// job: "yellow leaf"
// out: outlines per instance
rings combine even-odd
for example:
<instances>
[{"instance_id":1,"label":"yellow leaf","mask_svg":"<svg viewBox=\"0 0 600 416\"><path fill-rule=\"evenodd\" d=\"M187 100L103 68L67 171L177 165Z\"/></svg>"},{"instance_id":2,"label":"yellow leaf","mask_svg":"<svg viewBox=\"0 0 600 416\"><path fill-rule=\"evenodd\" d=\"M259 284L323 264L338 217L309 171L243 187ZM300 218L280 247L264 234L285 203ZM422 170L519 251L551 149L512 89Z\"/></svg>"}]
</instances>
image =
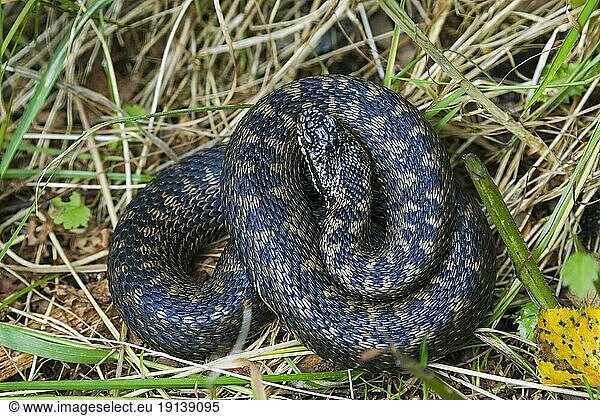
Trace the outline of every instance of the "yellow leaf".
<instances>
[{"instance_id":1,"label":"yellow leaf","mask_svg":"<svg viewBox=\"0 0 600 416\"><path fill-rule=\"evenodd\" d=\"M538 317L538 324L536 332L538 345L538 370L541 381L545 384L557 385L584 386L584 377L591 387L600 387L600 308L587 307L575 310L564 308L558 308L541 311Z\"/></svg>"}]
</instances>

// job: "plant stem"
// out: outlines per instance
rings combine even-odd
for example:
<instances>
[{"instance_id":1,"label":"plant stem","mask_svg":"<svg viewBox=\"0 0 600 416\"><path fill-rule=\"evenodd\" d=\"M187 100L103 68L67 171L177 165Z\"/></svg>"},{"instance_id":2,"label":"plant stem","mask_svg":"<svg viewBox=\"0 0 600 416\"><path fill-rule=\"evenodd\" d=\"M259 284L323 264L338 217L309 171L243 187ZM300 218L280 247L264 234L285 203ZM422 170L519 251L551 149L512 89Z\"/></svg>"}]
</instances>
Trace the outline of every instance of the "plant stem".
<instances>
[{"instance_id":1,"label":"plant stem","mask_svg":"<svg viewBox=\"0 0 600 416\"><path fill-rule=\"evenodd\" d=\"M511 215L498 189L483 163L474 154L467 154L464 158L467 170L488 212L508 250L509 254L514 262L519 278L542 309L550 309L560 306L556 298L555 298L537 266L534 258L525 243L514 220Z\"/></svg>"}]
</instances>

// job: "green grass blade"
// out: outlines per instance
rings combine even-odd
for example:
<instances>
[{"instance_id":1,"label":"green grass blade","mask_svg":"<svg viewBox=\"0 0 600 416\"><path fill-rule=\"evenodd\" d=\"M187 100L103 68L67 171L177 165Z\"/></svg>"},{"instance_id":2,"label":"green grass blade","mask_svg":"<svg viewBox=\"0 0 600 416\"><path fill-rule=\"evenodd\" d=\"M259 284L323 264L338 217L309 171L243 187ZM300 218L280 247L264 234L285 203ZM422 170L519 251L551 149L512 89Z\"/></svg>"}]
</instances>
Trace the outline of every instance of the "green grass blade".
<instances>
[{"instance_id":1,"label":"green grass blade","mask_svg":"<svg viewBox=\"0 0 600 416\"><path fill-rule=\"evenodd\" d=\"M170 116L178 114L187 114L193 112L199 112L221 110L235 110L253 107L251 104L236 104L234 105L208 106L171 110L167 111L120 118L99 123L95 125L80 136L70 147L74 147L90 135L103 128L114 124L131 122L154 117ZM97 172L75 171L46 171L48 167L43 170L35 169L6 169L5 178L24 178L36 176L46 173L51 173L53 177L77 179L91 179L97 176ZM35 201L30 207L28 211L13 234L0 253L0 261L2 260L14 240L19 234L36 206ZM125 173L109 172L106 175L108 179L116 181L125 181ZM154 176L141 174L139 175L135 174L131 177L140 182L149 182ZM36 202L40 198L42 193L38 192L36 198ZM59 161L56 158L54 162Z\"/></svg>"},{"instance_id":2,"label":"green grass blade","mask_svg":"<svg viewBox=\"0 0 600 416\"><path fill-rule=\"evenodd\" d=\"M410 82L414 80L408 76L409 72L413 69L416 64L427 56L424 54L420 54L407 63L397 74L392 77L391 84L393 84L399 81Z\"/></svg>"},{"instance_id":3,"label":"green grass blade","mask_svg":"<svg viewBox=\"0 0 600 416\"><path fill-rule=\"evenodd\" d=\"M398 352L396 358L400 368L404 371L408 371L422 382L424 386L426 385L425 391L434 390L443 400L461 400L466 398L463 395L441 379L429 368L422 363L402 353ZM422 349L426 348L422 344L421 349L421 359L427 360L427 353Z\"/></svg>"},{"instance_id":4,"label":"green grass blade","mask_svg":"<svg viewBox=\"0 0 600 416\"><path fill-rule=\"evenodd\" d=\"M492 314L489 319L485 322L485 326L489 326L494 327L497 323L497 322L504 314L519 293L523 286L520 280L514 279L511 285L505 290L503 294L498 301L493 310Z\"/></svg>"},{"instance_id":5,"label":"green grass blade","mask_svg":"<svg viewBox=\"0 0 600 416\"><path fill-rule=\"evenodd\" d=\"M58 156L62 154L64 150L57 148L47 147L43 147L32 145L20 144L17 150L32 154L39 153L51 156ZM122 162L124 157L116 155L103 155L101 160L105 161ZM78 153L75 155L77 159L86 160L91 160L92 158L90 153ZM6 148L6 144L5 146L0 145L0 149ZM8 168L7 174L12 170Z\"/></svg>"},{"instance_id":6,"label":"green grass blade","mask_svg":"<svg viewBox=\"0 0 600 416\"><path fill-rule=\"evenodd\" d=\"M73 28L62 41L58 47L56 52L41 75L40 80L36 86L32 97L25 109L23 115L19 121L6 151L0 162L0 179L4 178L4 176L23 138L23 136L44 104L46 99L54 86L59 75L62 70L73 39L79 34L86 23L96 12L111 3L113 0L95 0L90 6L82 15L78 16L73 25Z\"/></svg>"},{"instance_id":7,"label":"green grass blade","mask_svg":"<svg viewBox=\"0 0 600 416\"><path fill-rule=\"evenodd\" d=\"M560 104L569 101L570 98L578 97L585 93L590 84L600 77L600 39L583 58L581 62L572 62L567 65L566 79L561 79L560 70L566 67L562 67L554 78L546 88L551 90L555 89L556 93L551 94L548 99L540 108L551 109ZM548 111L536 111L530 118L540 119ZM544 101L547 95L543 94L540 101Z\"/></svg>"},{"instance_id":8,"label":"green grass blade","mask_svg":"<svg viewBox=\"0 0 600 416\"><path fill-rule=\"evenodd\" d=\"M4 38L0 47L0 57L3 57L6 50L7 50L8 46L20 27L21 27L26 23L25 21L29 15L31 9L39 0L28 0L25 4L21 10L19 14L13 23L5 38Z\"/></svg>"},{"instance_id":9,"label":"green grass blade","mask_svg":"<svg viewBox=\"0 0 600 416\"><path fill-rule=\"evenodd\" d=\"M113 350L84 344L64 339L48 333L19 326L4 323L0 323L0 346L25 353L65 362L84 364L95 364L103 362L116 360L117 355Z\"/></svg>"},{"instance_id":10,"label":"green grass blade","mask_svg":"<svg viewBox=\"0 0 600 416\"><path fill-rule=\"evenodd\" d=\"M568 218L569 213L572 209L581 192L586 181L593 172L595 159L600 153L600 122L596 119L596 126L592 135L586 146L582 155L569 181L567 186L564 190L559 201L541 232L541 240L536 246L534 253L534 258L539 259L545 254L546 250L552 247Z\"/></svg>"},{"instance_id":11,"label":"green grass blade","mask_svg":"<svg viewBox=\"0 0 600 416\"><path fill-rule=\"evenodd\" d=\"M566 60L580 36L579 30L585 26L589 19L592 13L597 7L600 0L587 0L584 5L577 19L577 22L580 28L574 27L570 28L562 44L557 53L554 57L546 74L543 80L525 106L521 116L526 114L529 110L538 100L554 76Z\"/></svg>"},{"instance_id":12,"label":"green grass blade","mask_svg":"<svg viewBox=\"0 0 600 416\"><path fill-rule=\"evenodd\" d=\"M71 179L92 179L97 178L98 173L93 171L67 170L55 171L51 173L54 178ZM41 169L8 169L5 175L6 179L30 178L35 177L41 173ZM153 179L153 175L143 174L132 174L131 177L135 180L141 182L146 183ZM114 172L108 172L106 175L108 179L118 181L124 181L126 177L124 173Z\"/></svg>"},{"instance_id":13,"label":"green grass blade","mask_svg":"<svg viewBox=\"0 0 600 416\"><path fill-rule=\"evenodd\" d=\"M424 117L429 120L442 111L450 109L452 105L460 98L465 94L464 89L459 87L456 89L426 110L424 112Z\"/></svg>"},{"instance_id":14,"label":"green grass blade","mask_svg":"<svg viewBox=\"0 0 600 416\"><path fill-rule=\"evenodd\" d=\"M458 82L465 92L487 111L488 115L497 123L504 126L520 140L524 142L534 152L542 154L550 151L544 141L527 130L522 124L515 120L493 102L478 88L460 72L440 50L436 48L422 31L412 20L399 3L395 0L379 0L379 4L387 15L430 57L454 80ZM555 157L549 152L547 158L552 159Z\"/></svg>"},{"instance_id":15,"label":"green grass blade","mask_svg":"<svg viewBox=\"0 0 600 416\"><path fill-rule=\"evenodd\" d=\"M0 252L0 263L4 257L14 241L20 233L35 208L35 203L30 206L28 210L24 216L21 220L15 231L11 235L8 241L4 245L4 246ZM39 193L36 199L36 203L40 196Z\"/></svg>"},{"instance_id":16,"label":"green grass blade","mask_svg":"<svg viewBox=\"0 0 600 416\"><path fill-rule=\"evenodd\" d=\"M385 73L384 86L388 88L391 88L392 81L394 77L394 70L397 53L398 45L401 32L400 27L396 24L394 28L392 40Z\"/></svg>"},{"instance_id":17,"label":"green grass blade","mask_svg":"<svg viewBox=\"0 0 600 416\"><path fill-rule=\"evenodd\" d=\"M441 131L452 119L458 112L461 108L462 107L458 106L452 109L445 114L434 126L434 130L437 132Z\"/></svg>"},{"instance_id":18,"label":"green grass blade","mask_svg":"<svg viewBox=\"0 0 600 416\"><path fill-rule=\"evenodd\" d=\"M48 276L47 276L36 281L30 285L22 289L17 291L6 298L0 305L0 310L11 304L22 296L26 294L45 283L58 277L58 274L53 274Z\"/></svg>"},{"instance_id":19,"label":"green grass blade","mask_svg":"<svg viewBox=\"0 0 600 416\"><path fill-rule=\"evenodd\" d=\"M64 156L72 151L85 139L101 129L115 124L133 122L140 120L152 118L156 117L171 116L179 114L189 114L195 112L200 112L222 110L237 110L252 107L252 104L237 104L231 105L227 104L218 106L206 106L178 109L146 114L118 118L98 123L93 126L81 134L67 149L63 151L61 155L55 159L41 171L42 178L47 176L50 177L55 174L55 166L61 161ZM115 173L106 173L107 179L111 179L111 175L118 175ZM172 152L167 146L164 152ZM88 172L94 176L97 175L92 172ZM61 172L64 176L65 171Z\"/></svg>"},{"instance_id":20,"label":"green grass blade","mask_svg":"<svg viewBox=\"0 0 600 416\"><path fill-rule=\"evenodd\" d=\"M57 390L61 391L70 390L78 391L95 390L114 390L160 388L208 388L218 386L238 386L249 385L250 381L245 379L232 376L220 376L216 377L206 376L194 376L196 377L166 378L122 379L88 380L58 380L4 382L0 384L0 391L33 390ZM348 376L348 371L331 371L333 372L262 375L262 380L271 383L328 380L346 380Z\"/></svg>"}]
</instances>

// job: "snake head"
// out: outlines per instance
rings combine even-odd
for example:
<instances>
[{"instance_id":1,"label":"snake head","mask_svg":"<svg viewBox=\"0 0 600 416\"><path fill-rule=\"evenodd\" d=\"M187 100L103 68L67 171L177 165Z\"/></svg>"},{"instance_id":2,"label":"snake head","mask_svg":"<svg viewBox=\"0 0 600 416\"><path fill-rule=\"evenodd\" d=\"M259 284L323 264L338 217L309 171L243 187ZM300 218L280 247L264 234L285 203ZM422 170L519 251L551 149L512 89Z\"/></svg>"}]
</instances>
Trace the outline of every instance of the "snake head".
<instances>
[{"instance_id":1,"label":"snake head","mask_svg":"<svg viewBox=\"0 0 600 416\"><path fill-rule=\"evenodd\" d=\"M298 139L301 151L305 157L311 174L311 178L316 189L325 197L327 196L323 188L327 188L328 176L328 166L330 163L331 154L335 152L335 147L339 145L338 135L339 131L334 118L331 116L313 107L307 107L299 114L297 122L297 129Z\"/></svg>"},{"instance_id":2,"label":"snake head","mask_svg":"<svg viewBox=\"0 0 600 416\"><path fill-rule=\"evenodd\" d=\"M338 130L335 119L331 116L313 107L309 107L299 114L297 125L298 137L301 150L304 155L308 158L316 160L323 157L326 153L332 150L338 140Z\"/></svg>"},{"instance_id":3,"label":"snake head","mask_svg":"<svg viewBox=\"0 0 600 416\"><path fill-rule=\"evenodd\" d=\"M314 107L307 107L299 115L297 121L297 132L300 148L307 162L310 172L312 181L317 191L324 197L326 204L330 205L348 198L348 193L354 193L358 187L368 186L370 179L370 157L364 146L360 144L346 128L337 122L336 118Z\"/></svg>"}]
</instances>

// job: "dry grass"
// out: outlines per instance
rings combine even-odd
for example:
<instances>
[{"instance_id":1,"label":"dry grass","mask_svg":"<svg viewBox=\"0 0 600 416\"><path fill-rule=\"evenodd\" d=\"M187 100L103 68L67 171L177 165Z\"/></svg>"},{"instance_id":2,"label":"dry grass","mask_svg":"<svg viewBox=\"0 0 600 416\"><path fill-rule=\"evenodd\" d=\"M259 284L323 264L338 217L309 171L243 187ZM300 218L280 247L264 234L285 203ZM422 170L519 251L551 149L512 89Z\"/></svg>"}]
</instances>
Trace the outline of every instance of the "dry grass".
<instances>
[{"instance_id":1,"label":"dry grass","mask_svg":"<svg viewBox=\"0 0 600 416\"><path fill-rule=\"evenodd\" d=\"M56 85L29 128L0 191L0 245L8 241L34 201L38 173L94 124L126 115L125 109L136 104L146 113L194 107L256 102L258 98L288 81L323 72L346 73L383 82L394 25L374 1L219 1L115 1L93 20L74 38ZM553 83L543 100L523 114L523 108L577 13L565 9L565 1L408 1L405 6L412 18L463 77L500 108L541 139L550 152L532 153L524 142L514 137L469 95L457 90L458 83L405 35L400 35L394 72L402 74L391 86L428 115L439 130L460 176L467 182L460 155L472 151L485 160L530 248L536 247L545 237L543 229L587 146L600 114L598 55L598 11L592 18L566 61L564 74ZM120 213L149 175L153 175L177 159L229 136L244 110L178 114L107 126L95 132L59 161L38 202L38 214L29 216L0 265L2 299L53 273L56 277L3 309L3 321L41 329L97 345L121 346L120 322L111 305L104 274L109 237ZM584 390L547 388L536 382L534 346L516 334L515 313L529 299L524 290L514 293L516 273L502 243L498 241L497 305L513 294L511 304L465 348L432 366L440 377L469 398L543 398L587 396ZM31 13L3 57L1 126L11 135L23 114L41 74L72 25L76 13L68 7L92 2L42 2ZM195 374L203 370L196 366L173 369L155 365L143 367L132 352L122 348L120 361L93 366L66 364L4 350L0 371L3 380L69 379L73 380L114 378L125 375ZM350 381L267 384L265 394L275 397L412 398L429 394L416 377L363 374ZM600 186L597 156L566 214L538 263L549 283L563 299L558 270L571 251L579 217ZM308 353L300 349L284 350L293 344L285 330L273 324L237 358L253 360L248 373L279 374L330 369L322 362L297 363ZM51 198L68 196L73 190L82 194L93 218L83 232L68 231L48 219ZM209 390L128 390L128 396L180 396L247 397L261 392L255 388L230 386ZM20 1L3 4L5 35L24 6ZM596 58L595 69L582 69ZM427 111L442 103L441 112ZM229 365L214 364L225 371Z\"/></svg>"}]
</instances>

